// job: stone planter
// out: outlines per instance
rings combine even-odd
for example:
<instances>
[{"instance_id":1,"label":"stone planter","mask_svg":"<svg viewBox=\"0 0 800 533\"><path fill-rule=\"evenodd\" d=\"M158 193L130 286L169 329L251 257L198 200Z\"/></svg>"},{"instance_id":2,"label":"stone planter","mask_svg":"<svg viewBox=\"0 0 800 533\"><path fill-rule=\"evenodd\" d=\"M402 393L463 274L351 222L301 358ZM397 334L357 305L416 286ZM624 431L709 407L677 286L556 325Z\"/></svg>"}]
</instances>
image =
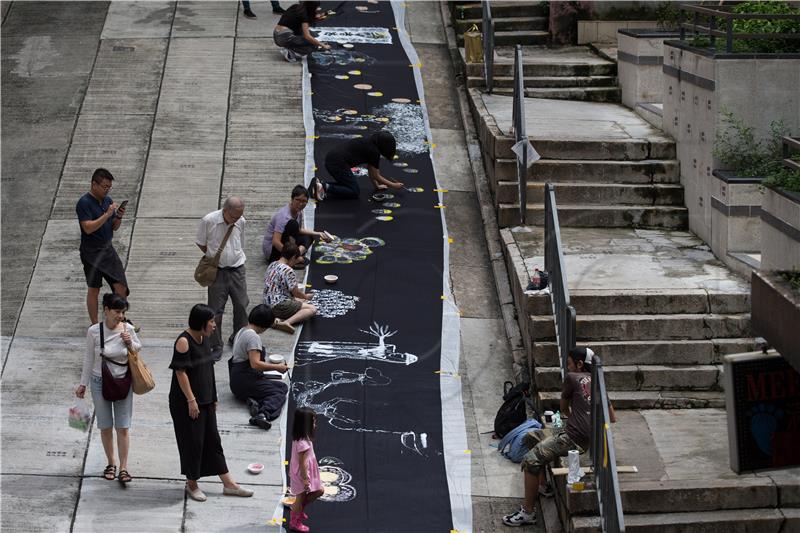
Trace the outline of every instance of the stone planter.
<instances>
[{"instance_id":1,"label":"stone planter","mask_svg":"<svg viewBox=\"0 0 800 533\"><path fill-rule=\"evenodd\" d=\"M668 31L662 31L651 29L620 29L617 36L618 48L618 76L622 103L632 109L639 103L661 103L663 87L663 43L665 39L673 39L679 36L676 32Z\"/></svg>"},{"instance_id":2,"label":"stone planter","mask_svg":"<svg viewBox=\"0 0 800 533\"><path fill-rule=\"evenodd\" d=\"M741 259L733 260L729 254L758 254L761 249L761 227L762 177L741 177L730 171L715 170L712 174L711 187L711 248L727 264L742 274L749 277L751 270L741 263ZM761 266L754 262L755 269Z\"/></svg>"},{"instance_id":3,"label":"stone planter","mask_svg":"<svg viewBox=\"0 0 800 533\"><path fill-rule=\"evenodd\" d=\"M762 269L770 271L781 271L800 270L800 193L769 187L765 187L762 199L761 215Z\"/></svg>"},{"instance_id":4,"label":"stone planter","mask_svg":"<svg viewBox=\"0 0 800 533\"><path fill-rule=\"evenodd\" d=\"M800 329L800 294L778 273L761 271L753 272L751 280L752 286L751 308L753 332L766 339L768 344L780 353L796 370L800 371L800 343L797 342Z\"/></svg>"},{"instance_id":5,"label":"stone planter","mask_svg":"<svg viewBox=\"0 0 800 533\"><path fill-rule=\"evenodd\" d=\"M711 199L714 194L716 179L711 170L723 166L713 155L714 140L724 126L722 109L731 110L748 125L754 128L756 135L766 139L772 121L783 119L785 126L791 131L800 131L800 92L797 88L800 77L800 54L727 54L694 48L685 42L666 40L664 44L663 82L663 130L676 140L686 204L689 211L689 228L708 243L712 244L712 222L714 210ZM713 251L720 257L724 257L717 245Z\"/></svg>"}]
</instances>

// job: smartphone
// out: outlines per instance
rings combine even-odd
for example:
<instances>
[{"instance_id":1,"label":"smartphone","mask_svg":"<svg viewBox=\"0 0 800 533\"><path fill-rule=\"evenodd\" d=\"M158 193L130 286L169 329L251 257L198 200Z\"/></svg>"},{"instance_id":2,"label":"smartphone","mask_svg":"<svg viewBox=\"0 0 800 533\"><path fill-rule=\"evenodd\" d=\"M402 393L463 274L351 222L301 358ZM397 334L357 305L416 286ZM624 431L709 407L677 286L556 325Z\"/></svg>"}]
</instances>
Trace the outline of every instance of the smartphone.
<instances>
[{"instance_id":1,"label":"smartphone","mask_svg":"<svg viewBox=\"0 0 800 533\"><path fill-rule=\"evenodd\" d=\"M118 206L117 210L124 209L125 209L128 203L128 200L125 200Z\"/></svg>"}]
</instances>

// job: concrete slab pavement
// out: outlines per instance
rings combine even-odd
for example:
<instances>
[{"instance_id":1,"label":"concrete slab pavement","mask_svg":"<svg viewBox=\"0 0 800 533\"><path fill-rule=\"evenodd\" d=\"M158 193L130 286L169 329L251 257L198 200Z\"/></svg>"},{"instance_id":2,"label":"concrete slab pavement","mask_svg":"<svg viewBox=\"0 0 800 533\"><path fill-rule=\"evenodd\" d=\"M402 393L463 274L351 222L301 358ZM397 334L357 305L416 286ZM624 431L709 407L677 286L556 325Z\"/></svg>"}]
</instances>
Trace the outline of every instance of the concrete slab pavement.
<instances>
[{"instance_id":1,"label":"concrete slab pavement","mask_svg":"<svg viewBox=\"0 0 800 533\"><path fill-rule=\"evenodd\" d=\"M33 518L47 530L140 530L145 520L148 530L234 531L263 530L281 490L280 434L249 427L247 409L230 394L226 364L216 367L221 435L232 474L257 490L254 499L221 497L221 484L210 479L201 483L210 500L203 504L185 500L167 401L172 343L185 324L190 305L205 300L205 292L191 277L199 254L193 241L198 220L232 193L245 196L249 224L246 245L250 305L260 302L265 265L261 256L261 238L269 216L288 201L290 188L301 181L304 163L300 73L299 65L284 63L271 38L275 17L262 8L256 20L237 19L237 2L128 3L92 6L80 5L76 15L65 2L54 9L69 21L85 17L94 24L94 37L72 48L93 51L88 62L72 53L68 61L84 61L82 89L57 89L47 132L53 132L58 117L64 117L64 133L47 147L31 132L26 146L3 138L3 209L22 198L23 189L6 188L7 157L22 174L30 145L53 152L52 163L39 173L52 175L51 192L41 212L43 243L32 248L27 277L12 278L25 290L15 297L5 289L9 251L26 248L15 241L25 234L3 228L4 324L20 322L15 335L4 335L2 470L4 488L21 485L20 513L6 512L12 500L4 490L2 528L19 529ZM437 37L438 3L409 3L409 32L419 41L426 92L437 149L434 156L450 210L452 276L456 301L467 318L462 326L464 398L472 457L476 531L500 531L499 515L515 508L522 487L518 467L497 455L489 434L503 381L511 377L511 361L488 254L483 247L482 225L453 80L447 49ZM117 175L113 198L130 200L127 218L116 242L131 284L131 316L142 328L143 352L157 379L157 390L135 399L130 469L136 481L125 490L98 477L106 462L97 429L85 434L68 427L64 419L85 353L85 286L78 256L78 231L73 217L74 203L88 185L88 172L101 162ZM21 85L6 84L6 74L18 65L8 61L3 49L3 106L22 102ZM294 337L272 330L263 336L268 352L290 354ZM48 24L35 24L36 36L58 38L58 15L48 16ZM34 14L29 5L13 5L3 27L4 47L18 8L29 18ZM264 462L268 467L259 477L244 473L247 462ZM71 80L66 69L52 71L54 80ZM127 515L107 512L117 502L125 505ZM5 310L9 301L24 304L21 311ZM230 334L230 312L226 312L223 335ZM39 489L62 498L54 504ZM478 512L495 504L490 516ZM103 17L85 12L102 8ZM9 36L24 38L18 27Z\"/></svg>"}]
</instances>

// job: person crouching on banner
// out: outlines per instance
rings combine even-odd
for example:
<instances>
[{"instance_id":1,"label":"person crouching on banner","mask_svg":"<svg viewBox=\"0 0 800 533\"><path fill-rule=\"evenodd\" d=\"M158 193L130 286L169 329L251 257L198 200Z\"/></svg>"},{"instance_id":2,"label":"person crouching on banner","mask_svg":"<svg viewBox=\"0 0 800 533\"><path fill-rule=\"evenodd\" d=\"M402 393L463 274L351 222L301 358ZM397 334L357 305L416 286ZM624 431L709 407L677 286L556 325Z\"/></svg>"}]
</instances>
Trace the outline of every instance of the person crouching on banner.
<instances>
[{"instance_id":1,"label":"person crouching on banner","mask_svg":"<svg viewBox=\"0 0 800 533\"><path fill-rule=\"evenodd\" d=\"M523 458L521 465L524 476L525 493L523 506L517 511L501 518L505 525L515 527L536 523L536 499L538 494L553 496L546 487L545 476L546 465L559 457L565 457L571 449L583 453L589 448L591 435L591 394L592 390L591 373L594 353L589 348L572 348L568 355L567 366L568 371L564 380L560 403L561 417L568 417L565 426L554 430L552 435L542 439L541 430L525 435L523 442L527 444L537 440L539 441ZM612 423L616 421L615 411L609 403L609 416Z\"/></svg>"},{"instance_id":2,"label":"person crouching on banner","mask_svg":"<svg viewBox=\"0 0 800 533\"><path fill-rule=\"evenodd\" d=\"M283 14L274 29L273 38L276 45L281 48L281 52L287 62L295 62L318 49L330 50L330 45L320 42L311 34L310 29L316 19L316 12L320 5L320 1L303 1L288 8Z\"/></svg>"},{"instance_id":3,"label":"person crouching on banner","mask_svg":"<svg viewBox=\"0 0 800 533\"><path fill-rule=\"evenodd\" d=\"M275 322L274 328L291 334L295 331L294 324L305 321L317 314L317 307L307 302L313 297L299 289L296 275L293 268L302 257L296 244L292 241L285 243L282 249L280 259L270 264L265 275L264 303L271 307L274 314L279 320Z\"/></svg>"},{"instance_id":4,"label":"person crouching on banner","mask_svg":"<svg viewBox=\"0 0 800 533\"><path fill-rule=\"evenodd\" d=\"M358 181L351 168L366 164L369 177L377 191L389 188L400 189L404 187L403 183L390 180L381 175L379 169L381 156L390 161L394 158L396 151L396 141L392 133L382 131L365 138L359 138L350 140L333 147L327 154L325 158L325 168L333 178L335 182L324 182L315 177L311 180L308 190L312 197L318 202L326 198L357 199L360 193Z\"/></svg>"},{"instance_id":5,"label":"person crouching on banner","mask_svg":"<svg viewBox=\"0 0 800 533\"><path fill-rule=\"evenodd\" d=\"M296 498L291 508L289 528L292 530L306 533L311 529L302 522L308 519L305 510L311 503L323 495L324 491L320 476L318 464L314 451L313 444L316 425L316 415L314 411L308 408L297 408L294 414L292 432L292 447L289 476L290 480L290 489Z\"/></svg>"}]
</instances>

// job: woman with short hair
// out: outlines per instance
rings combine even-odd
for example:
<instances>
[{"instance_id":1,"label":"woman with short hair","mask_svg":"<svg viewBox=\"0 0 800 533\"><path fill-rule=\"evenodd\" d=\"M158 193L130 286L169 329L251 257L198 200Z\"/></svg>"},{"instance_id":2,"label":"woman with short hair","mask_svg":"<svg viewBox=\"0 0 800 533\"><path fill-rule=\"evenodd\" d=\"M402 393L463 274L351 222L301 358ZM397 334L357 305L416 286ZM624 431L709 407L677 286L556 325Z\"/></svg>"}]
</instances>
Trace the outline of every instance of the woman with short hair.
<instances>
[{"instance_id":1,"label":"woman with short hair","mask_svg":"<svg viewBox=\"0 0 800 533\"><path fill-rule=\"evenodd\" d=\"M225 459L217 426L216 415L217 393L215 383L214 366L209 339L216 327L213 310L205 304L196 304L189 314L189 327L179 335L174 345L173 357L170 366L173 372L169 398L169 407L174 427L181 464L181 473L187 477L185 490L189 497L197 501L206 501L206 496L199 488L197 479L218 474L224 486L222 494L245 497L253 496L253 491L240 487L230 474Z\"/></svg>"},{"instance_id":2,"label":"woman with short hair","mask_svg":"<svg viewBox=\"0 0 800 533\"><path fill-rule=\"evenodd\" d=\"M129 434L132 412L132 389L123 399L112 401L106 400L103 394L103 369L104 359L108 360L107 366L112 379L125 378L129 371L128 362L128 348L137 351L141 348L141 344L132 326L126 323L125 313L128 309L128 302L123 296L113 293L105 293L102 299L104 320L88 328L87 335L87 347L80 382L75 391L77 397L84 398L87 385L90 382L98 429L100 429L102 445L107 458L107 464L102 477L107 480L117 479L124 484L133 480L127 470L130 438ZM118 476L114 453L114 429L116 429L120 472Z\"/></svg>"},{"instance_id":3,"label":"woman with short hair","mask_svg":"<svg viewBox=\"0 0 800 533\"><path fill-rule=\"evenodd\" d=\"M259 335L274 325L275 317L270 307L260 303L249 312L248 325L238 331L234 339L232 356L229 360L230 386L231 391L237 399L247 402L251 417L249 423L266 430L271 428L271 421L278 418L282 410L289 386L280 379L275 379L265 376L264 371L276 371L284 374L289 369L285 362L277 364L266 361L266 353Z\"/></svg>"},{"instance_id":4,"label":"woman with short hair","mask_svg":"<svg viewBox=\"0 0 800 533\"><path fill-rule=\"evenodd\" d=\"M294 242L288 242L283 246L280 259L270 264L265 275L264 303L270 306L275 316L279 319L273 327L288 333L295 333L294 325L314 316L317 312L317 308L308 302L312 297L299 289L297 279L293 269L301 257L299 249Z\"/></svg>"}]
</instances>

